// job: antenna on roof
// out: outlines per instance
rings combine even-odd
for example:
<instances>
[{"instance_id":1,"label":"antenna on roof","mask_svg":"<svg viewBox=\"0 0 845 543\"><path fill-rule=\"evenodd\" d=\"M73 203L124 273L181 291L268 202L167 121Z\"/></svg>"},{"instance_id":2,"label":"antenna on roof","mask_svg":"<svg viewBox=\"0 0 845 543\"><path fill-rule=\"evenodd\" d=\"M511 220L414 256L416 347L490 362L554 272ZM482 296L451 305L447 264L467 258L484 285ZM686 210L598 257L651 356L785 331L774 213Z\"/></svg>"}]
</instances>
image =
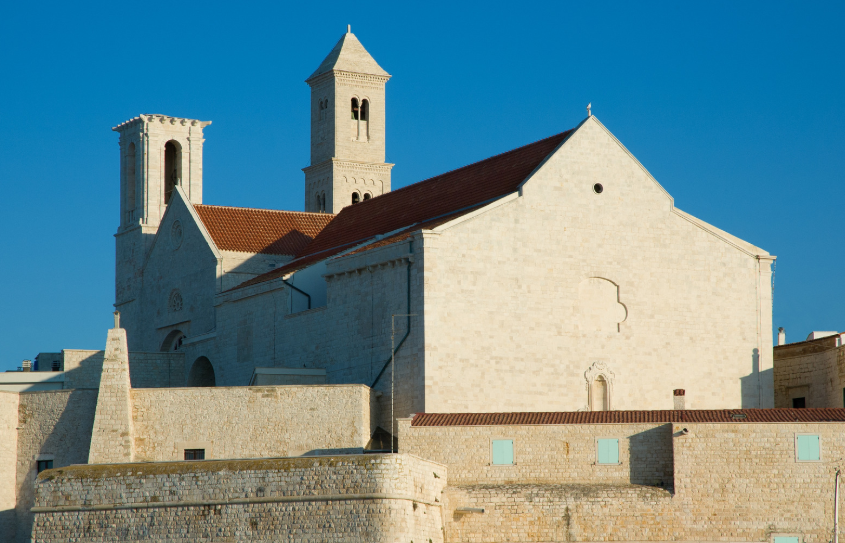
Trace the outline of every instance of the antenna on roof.
<instances>
[{"instance_id":1,"label":"antenna on roof","mask_svg":"<svg viewBox=\"0 0 845 543\"><path fill-rule=\"evenodd\" d=\"M347 27L347 33L351 33L351 24L348 24Z\"/></svg>"},{"instance_id":2,"label":"antenna on roof","mask_svg":"<svg viewBox=\"0 0 845 543\"><path fill-rule=\"evenodd\" d=\"M590 117L592 116L591 111L591 103L588 103L587 108L588 117Z\"/></svg>"}]
</instances>

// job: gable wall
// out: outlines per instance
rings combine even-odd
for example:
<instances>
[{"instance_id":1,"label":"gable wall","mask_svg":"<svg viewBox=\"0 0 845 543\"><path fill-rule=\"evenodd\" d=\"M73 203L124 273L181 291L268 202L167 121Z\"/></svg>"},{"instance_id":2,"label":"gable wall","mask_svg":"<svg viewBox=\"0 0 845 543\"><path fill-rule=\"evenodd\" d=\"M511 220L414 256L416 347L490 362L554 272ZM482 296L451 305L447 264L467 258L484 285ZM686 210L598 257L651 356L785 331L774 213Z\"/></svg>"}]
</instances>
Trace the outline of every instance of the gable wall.
<instances>
[{"instance_id":1,"label":"gable wall","mask_svg":"<svg viewBox=\"0 0 845 543\"><path fill-rule=\"evenodd\" d=\"M125 323L131 350L159 351L166 336L172 331L178 329L190 336L211 330L214 326L213 299L218 287L218 261L196 222L180 195L174 193L174 197L160 226L158 235L144 270L141 300L142 322ZM173 290L178 290L182 299L182 310L172 311L168 306ZM177 219L181 224L182 236L181 243L175 244L171 235L173 224Z\"/></svg>"},{"instance_id":2,"label":"gable wall","mask_svg":"<svg viewBox=\"0 0 845 543\"><path fill-rule=\"evenodd\" d=\"M604 363L616 376L611 382L610 409L673 409L672 389L686 388L688 408L758 407L757 345L757 261L670 211L672 201L598 124L587 121L526 184L521 197L433 236L426 248L425 312L426 412L571 411L588 408L585 372L596 362ZM600 195L592 190L597 181L605 187Z\"/></svg>"}]
</instances>

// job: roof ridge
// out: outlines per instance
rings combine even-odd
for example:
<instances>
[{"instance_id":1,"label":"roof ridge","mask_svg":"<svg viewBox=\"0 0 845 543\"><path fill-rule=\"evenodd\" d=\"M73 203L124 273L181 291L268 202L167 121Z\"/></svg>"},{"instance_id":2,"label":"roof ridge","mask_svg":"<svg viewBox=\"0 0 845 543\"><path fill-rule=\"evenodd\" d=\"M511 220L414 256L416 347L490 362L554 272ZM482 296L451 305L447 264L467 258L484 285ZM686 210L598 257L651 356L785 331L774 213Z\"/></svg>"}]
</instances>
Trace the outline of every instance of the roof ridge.
<instances>
[{"instance_id":1,"label":"roof ridge","mask_svg":"<svg viewBox=\"0 0 845 543\"><path fill-rule=\"evenodd\" d=\"M529 147L563 135L574 130L574 128L548 136L524 145L485 158L436 175L410 184L372 198L366 201L372 201L379 197L386 196L390 194L400 193L405 190L425 182L472 167L478 166L480 164L524 149Z\"/></svg>"},{"instance_id":2,"label":"roof ridge","mask_svg":"<svg viewBox=\"0 0 845 543\"><path fill-rule=\"evenodd\" d=\"M264 208L258 208L234 206L219 205L211 204L191 204L195 207L209 207L225 209L260 211L275 213L279 213L298 214L320 216L328 216L333 217L337 215L335 214L320 212L294 211L292 210L280 210Z\"/></svg>"}]
</instances>

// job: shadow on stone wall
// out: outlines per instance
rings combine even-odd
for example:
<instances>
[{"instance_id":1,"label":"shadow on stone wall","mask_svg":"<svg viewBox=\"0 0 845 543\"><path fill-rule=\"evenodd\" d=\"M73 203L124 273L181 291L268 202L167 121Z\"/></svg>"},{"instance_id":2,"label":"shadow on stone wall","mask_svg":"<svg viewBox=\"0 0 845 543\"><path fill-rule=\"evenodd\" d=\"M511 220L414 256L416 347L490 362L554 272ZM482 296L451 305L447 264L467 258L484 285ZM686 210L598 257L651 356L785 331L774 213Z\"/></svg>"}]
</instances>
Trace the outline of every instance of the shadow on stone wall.
<instances>
[{"instance_id":1,"label":"shadow on stone wall","mask_svg":"<svg viewBox=\"0 0 845 543\"><path fill-rule=\"evenodd\" d=\"M666 424L658 427L635 434L629 437L629 463L630 483L635 485L652 486L670 489L674 488L673 476L674 472L673 459L672 424Z\"/></svg>"},{"instance_id":2,"label":"shadow on stone wall","mask_svg":"<svg viewBox=\"0 0 845 543\"><path fill-rule=\"evenodd\" d=\"M0 534L9 541L15 541L16 525L16 512L14 509L0 510Z\"/></svg>"},{"instance_id":3,"label":"shadow on stone wall","mask_svg":"<svg viewBox=\"0 0 845 543\"><path fill-rule=\"evenodd\" d=\"M773 369L768 369L761 372L759 362L759 352L756 348L752 350L751 361L751 372L746 376L740 378L741 388L741 408L757 408L761 407L761 393L764 383L772 382L773 378Z\"/></svg>"}]
</instances>

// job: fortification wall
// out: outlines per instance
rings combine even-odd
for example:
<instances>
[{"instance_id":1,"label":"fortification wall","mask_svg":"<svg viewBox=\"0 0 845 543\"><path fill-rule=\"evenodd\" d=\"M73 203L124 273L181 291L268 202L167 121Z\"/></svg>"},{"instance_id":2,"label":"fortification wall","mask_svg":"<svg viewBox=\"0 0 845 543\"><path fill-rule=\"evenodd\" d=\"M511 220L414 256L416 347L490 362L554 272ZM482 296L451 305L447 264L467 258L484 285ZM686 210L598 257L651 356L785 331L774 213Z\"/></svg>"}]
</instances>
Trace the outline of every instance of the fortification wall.
<instances>
[{"instance_id":1,"label":"fortification wall","mask_svg":"<svg viewBox=\"0 0 845 543\"><path fill-rule=\"evenodd\" d=\"M836 347L840 336L832 336L804 342L775 347L774 352L774 368L775 407L793 407L792 398L805 397L806 407L842 407L845 400L845 345Z\"/></svg>"},{"instance_id":2,"label":"fortification wall","mask_svg":"<svg viewBox=\"0 0 845 543\"><path fill-rule=\"evenodd\" d=\"M183 353L143 352L129 352L130 380L133 388L145 388L172 387L185 386L186 380L185 357ZM65 378L64 389L77 389L82 388L97 389L99 385L104 355L104 351L84 350L63 350Z\"/></svg>"},{"instance_id":3,"label":"fortification wall","mask_svg":"<svg viewBox=\"0 0 845 543\"><path fill-rule=\"evenodd\" d=\"M672 431L671 424L595 424L528 426L448 426L410 427L410 419L400 420L400 452L417 455L449 466L450 485L561 484L634 484L671 487L673 475ZM597 438L619 438L619 465L597 465ZM513 440L514 465L492 465L491 441L501 439Z\"/></svg>"},{"instance_id":4,"label":"fortification wall","mask_svg":"<svg viewBox=\"0 0 845 543\"><path fill-rule=\"evenodd\" d=\"M17 435L19 400L19 394L15 392L0 391L0 534L6 534L10 541L14 541L16 526L15 508L16 504L16 472L15 468L17 461Z\"/></svg>"},{"instance_id":5,"label":"fortification wall","mask_svg":"<svg viewBox=\"0 0 845 543\"><path fill-rule=\"evenodd\" d=\"M208 459L295 456L310 453L353 452L365 447L371 435L371 390L363 385L308 385L304 386L230 387L161 389L132 389L132 398L136 461L161 461L182 460L181 451L186 448L204 448Z\"/></svg>"},{"instance_id":6,"label":"fortification wall","mask_svg":"<svg viewBox=\"0 0 845 543\"><path fill-rule=\"evenodd\" d=\"M830 541L833 515L834 470L845 453L845 423L734 423L706 424L690 423L656 426L621 424L564 426L410 427L403 420L400 443L403 453L410 450L447 464L450 482L443 495L446 541L452 542L639 541L770 541L773 535L797 534L807 543L822 543ZM645 456L633 455L632 439L620 440L620 457L626 472L635 473L650 464L649 451L662 458L667 446L673 452L674 489L643 485L592 465L590 456L577 452L588 447L592 437L653 435L637 444ZM495 437L514 438L516 466L486 466L479 450L486 452L485 440ZM797 462L795 436L804 433L820 435L821 462ZM524 474L521 479L500 476L507 469ZM532 465L520 466L520 449L525 459ZM624 453L623 441L629 441L629 453ZM463 442L460 432L474 437ZM665 460L653 464L666 466Z\"/></svg>"},{"instance_id":7,"label":"fortification wall","mask_svg":"<svg viewBox=\"0 0 845 543\"><path fill-rule=\"evenodd\" d=\"M382 542L409 541L440 543L443 538L439 498L447 477L444 466L406 455L357 455L334 457L81 466L43 472L38 479L36 517L32 538L40 542L78 541L117 542L140 539L174 542L215 541L297 541L301 542L352 541Z\"/></svg>"},{"instance_id":8,"label":"fortification wall","mask_svg":"<svg viewBox=\"0 0 845 543\"><path fill-rule=\"evenodd\" d=\"M30 510L34 500L34 486L38 460L52 460L55 468L77 464L87 464L98 390L58 390L21 393L17 426L17 458L15 472L17 492L16 516L17 520L17 541L21 543L28 542L31 530L32 518Z\"/></svg>"}]
</instances>

